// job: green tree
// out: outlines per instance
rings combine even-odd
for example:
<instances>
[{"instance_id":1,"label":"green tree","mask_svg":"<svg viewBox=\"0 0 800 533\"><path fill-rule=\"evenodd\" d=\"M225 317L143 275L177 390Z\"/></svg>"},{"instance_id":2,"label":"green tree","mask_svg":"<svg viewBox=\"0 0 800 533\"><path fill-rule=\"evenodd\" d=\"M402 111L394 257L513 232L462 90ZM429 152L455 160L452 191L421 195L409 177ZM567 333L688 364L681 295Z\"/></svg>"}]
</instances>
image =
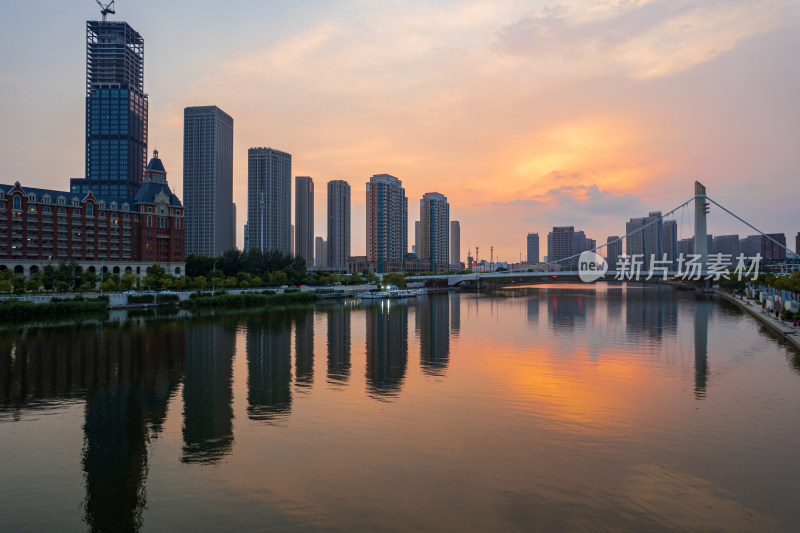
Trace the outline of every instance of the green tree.
<instances>
[{"instance_id":1,"label":"green tree","mask_svg":"<svg viewBox=\"0 0 800 533\"><path fill-rule=\"evenodd\" d=\"M166 270L162 266L156 263L149 267L143 281L143 283L146 288L153 290L161 290L167 276Z\"/></svg>"},{"instance_id":2,"label":"green tree","mask_svg":"<svg viewBox=\"0 0 800 533\"><path fill-rule=\"evenodd\" d=\"M400 273L393 272L384 274L383 279L383 285L394 285L402 289L406 288L406 281L404 275Z\"/></svg>"},{"instance_id":3,"label":"green tree","mask_svg":"<svg viewBox=\"0 0 800 533\"><path fill-rule=\"evenodd\" d=\"M137 278L131 273L125 273L120 279L120 289L124 291L128 291L132 289L136 284Z\"/></svg>"},{"instance_id":4,"label":"green tree","mask_svg":"<svg viewBox=\"0 0 800 533\"><path fill-rule=\"evenodd\" d=\"M42 277L40 273L36 273L31 275L25 283L24 288L26 292L31 292L35 293L39 291L42 285Z\"/></svg>"}]
</instances>

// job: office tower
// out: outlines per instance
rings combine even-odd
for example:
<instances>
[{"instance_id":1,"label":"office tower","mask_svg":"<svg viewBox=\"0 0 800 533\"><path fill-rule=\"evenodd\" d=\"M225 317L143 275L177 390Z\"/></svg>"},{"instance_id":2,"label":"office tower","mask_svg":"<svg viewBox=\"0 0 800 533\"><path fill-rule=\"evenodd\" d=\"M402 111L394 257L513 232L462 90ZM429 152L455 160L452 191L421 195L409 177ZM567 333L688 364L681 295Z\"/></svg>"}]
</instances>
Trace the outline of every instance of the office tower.
<instances>
[{"instance_id":1,"label":"office tower","mask_svg":"<svg viewBox=\"0 0 800 533\"><path fill-rule=\"evenodd\" d=\"M609 271L616 271L618 266L619 259L622 254L622 242L618 236L610 236L607 238L606 257Z\"/></svg>"},{"instance_id":2,"label":"office tower","mask_svg":"<svg viewBox=\"0 0 800 533\"><path fill-rule=\"evenodd\" d=\"M773 262L780 261L786 258L786 238L784 233L778 234L769 234L761 239L761 256L763 261L768 262Z\"/></svg>"},{"instance_id":3,"label":"office tower","mask_svg":"<svg viewBox=\"0 0 800 533\"><path fill-rule=\"evenodd\" d=\"M248 226L245 222L243 231L244 239L244 252L247 252L249 249L249 239L248 230Z\"/></svg>"},{"instance_id":4,"label":"office tower","mask_svg":"<svg viewBox=\"0 0 800 533\"><path fill-rule=\"evenodd\" d=\"M143 38L125 22L113 21L87 21L86 34L86 67L85 178L71 179L70 186L72 193L84 195L90 190L96 195L115 198L133 198L141 185L147 160L148 98L143 89Z\"/></svg>"},{"instance_id":5,"label":"office tower","mask_svg":"<svg viewBox=\"0 0 800 533\"><path fill-rule=\"evenodd\" d=\"M294 224L290 224L290 253L293 257L296 253L295 246L295 228Z\"/></svg>"},{"instance_id":6,"label":"office tower","mask_svg":"<svg viewBox=\"0 0 800 533\"><path fill-rule=\"evenodd\" d=\"M450 226L449 213L449 204L445 196L436 192L425 193L420 201L420 227L421 249L418 247L418 259L430 264L430 270L436 272L449 269L449 230Z\"/></svg>"},{"instance_id":7,"label":"office tower","mask_svg":"<svg viewBox=\"0 0 800 533\"><path fill-rule=\"evenodd\" d=\"M795 254L800 255L800 232L798 232L796 236L795 250Z\"/></svg>"},{"instance_id":8,"label":"office tower","mask_svg":"<svg viewBox=\"0 0 800 533\"><path fill-rule=\"evenodd\" d=\"M314 262L314 186L312 177L302 176L296 176L295 182L295 255L304 258L307 266L312 266Z\"/></svg>"},{"instance_id":9,"label":"office tower","mask_svg":"<svg viewBox=\"0 0 800 533\"><path fill-rule=\"evenodd\" d=\"M678 240L678 252L679 256L683 256L684 261L688 261L690 255L694 255L694 237L682 239ZM759 243L760 246L760 240Z\"/></svg>"},{"instance_id":10,"label":"office tower","mask_svg":"<svg viewBox=\"0 0 800 533\"><path fill-rule=\"evenodd\" d=\"M581 253L587 249L587 241L584 230L574 231L573 236L574 241L573 246L573 254L577 254Z\"/></svg>"},{"instance_id":11,"label":"office tower","mask_svg":"<svg viewBox=\"0 0 800 533\"><path fill-rule=\"evenodd\" d=\"M646 227L643 231L644 235L645 259L648 268L652 256L657 260L662 260L663 256L663 219L660 211L655 212L650 212L644 221Z\"/></svg>"},{"instance_id":12,"label":"office tower","mask_svg":"<svg viewBox=\"0 0 800 533\"><path fill-rule=\"evenodd\" d=\"M314 266L317 268L328 268L328 261L327 242L323 238L319 236L315 238L315 261Z\"/></svg>"},{"instance_id":13,"label":"office tower","mask_svg":"<svg viewBox=\"0 0 800 533\"><path fill-rule=\"evenodd\" d=\"M548 238L548 261L552 263L558 262L561 266L561 270L577 270L577 258L573 258L567 261L565 259L575 255L574 249L575 241L575 231L573 226L567 226L563 227L554 227Z\"/></svg>"},{"instance_id":14,"label":"office tower","mask_svg":"<svg viewBox=\"0 0 800 533\"><path fill-rule=\"evenodd\" d=\"M586 239L586 249L587 251L591 251L593 250L597 247L597 243L595 239L587 238Z\"/></svg>"},{"instance_id":15,"label":"office tower","mask_svg":"<svg viewBox=\"0 0 800 533\"><path fill-rule=\"evenodd\" d=\"M761 252L761 245L762 235L751 235L740 240L740 252L746 257L754 257Z\"/></svg>"},{"instance_id":16,"label":"office tower","mask_svg":"<svg viewBox=\"0 0 800 533\"><path fill-rule=\"evenodd\" d=\"M678 255L678 242L677 238L678 234L677 229L677 221L673 220L664 220L662 228L662 252L667 255L667 259L673 267L676 266L676 262Z\"/></svg>"},{"instance_id":17,"label":"office tower","mask_svg":"<svg viewBox=\"0 0 800 533\"><path fill-rule=\"evenodd\" d=\"M414 252L417 257L419 257L421 247L420 234L421 236L420 229L421 231L420 221L415 221L414 225L415 229L415 239L412 251Z\"/></svg>"},{"instance_id":18,"label":"office tower","mask_svg":"<svg viewBox=\"0 0 800 533\"><path fill-rule=\"evenodd\" d=\"M539 237L538 233L527 233L527 254L526 256L528 264L535 264L539 263Z\"/></svg>"},{"instance_id":19,"label":"office tower","mask_svg":"<svg viewBox=\"0 0 800 533\"><path fill-rule=\"evenodd\" d=\"M292 252L291 209L291 155L271 148L259 148L248 149L248 218L249 246L263 251L276 250L287 254Z\"/></svg>"},{"instance_id":20,"label":"office tower","mask_svg":"<svg viewBox=\"0 0 800 533\"><path fill-rule=\"evenodd\" d=\"M350 256L351 230L351 215L350 211L351 199L351 187L345 180L333 180L328 182L327 188L328 194L327 201L328 205L327 216L326 266L342 271L346 269L346 259Z\"/></svg>"},{"instance_id":21,"label":"office tower","mask_svg":"<svg viewBox=\"0 0 800 533\"><path fill-rule=\"evenodd\" d=\"M376 272L380 273L404 270L404 259L408 248L407 199L401 181L395 177L385 174L372 175L366 186L366 223L367 261L375 263Z\"/></svg>"},{"instance_id":22,"label":"office tower","mask_svg":"<svg viewBox=\"0 0 800 533\"><path fill-rule=\"evenodd\" d=\"M643 227L645 222L645 218L631 218L626 224L626 235L628 235L625 240L625 254L631 256L635 254L645 256L645 243Z\"/></svg>"},{"instance_id":23,"label":"office tower","mask_svg":"<svg viewBox=\"0 0 800 533\"><path fill-rule=\"evenodd\" d=\"M461 269L460 262L460 221L451 221L450 226L450 263L452 268L457 269Z\"/></svg>"},{"instance_id":24,"label":"office tower","mask_svg":"<svg viewBox=\"0 0 800 533\"><path fill-rule=\"evenodd\" d=\"M737 257L740 253L740 240L738 235L723 235L714 237L713 242L713 248L715 254L721 253L722 254L730 255L732 259Z\"/></svg>"},{"instance_id":25,"label":"office tower","mask_svg":"<svg viewBox=\"0 0 800 533\"><path fill-rule=\"evenodd\" d=\"M216 106L197 106L184 108L183 181L183 193L186 210L187 254L200 254L211 257L222 255L227 250L235 248L235 210L233 202L233 118Z\"/></svg>"}]
</instances>

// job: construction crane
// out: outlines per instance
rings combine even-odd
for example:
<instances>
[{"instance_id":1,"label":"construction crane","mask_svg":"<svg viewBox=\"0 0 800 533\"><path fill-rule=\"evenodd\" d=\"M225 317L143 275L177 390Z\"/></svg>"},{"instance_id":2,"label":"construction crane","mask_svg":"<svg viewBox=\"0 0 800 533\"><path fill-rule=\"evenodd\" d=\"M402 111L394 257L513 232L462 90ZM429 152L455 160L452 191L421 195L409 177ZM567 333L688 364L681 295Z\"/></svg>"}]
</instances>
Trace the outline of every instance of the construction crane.
<instances>
[{"instance_id":1,"label":"construction crane","mask_svg":"<svg viewBox=\"0 0 800 533\"><path fill-rule=\"evenodd\" d=\"M96 0L97 3L101 8L102 19L105 23L108 14L115 14L114 5L114 0L109 3L104 5L100 0Z\"/></svg>"}]
</instances>

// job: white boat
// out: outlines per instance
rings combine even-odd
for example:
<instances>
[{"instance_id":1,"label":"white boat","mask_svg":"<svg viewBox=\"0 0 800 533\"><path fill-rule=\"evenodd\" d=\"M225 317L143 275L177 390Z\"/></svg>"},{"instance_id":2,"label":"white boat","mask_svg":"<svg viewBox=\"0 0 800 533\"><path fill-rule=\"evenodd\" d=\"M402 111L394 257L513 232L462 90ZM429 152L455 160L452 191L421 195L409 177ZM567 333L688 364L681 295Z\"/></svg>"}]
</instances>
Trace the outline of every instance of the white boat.
<instances>
[{"instance_id":1,"label":"white boat","mask_svg":"<svg viewBox=\"0 0 800 533\"><path fill-rule=\"evenodd\" d=\"M361 299L382 299L391 297L389 291L385 291L381 290L382 291L375 291L362 293L357 296Z\"/></svg>"}]
</instances>

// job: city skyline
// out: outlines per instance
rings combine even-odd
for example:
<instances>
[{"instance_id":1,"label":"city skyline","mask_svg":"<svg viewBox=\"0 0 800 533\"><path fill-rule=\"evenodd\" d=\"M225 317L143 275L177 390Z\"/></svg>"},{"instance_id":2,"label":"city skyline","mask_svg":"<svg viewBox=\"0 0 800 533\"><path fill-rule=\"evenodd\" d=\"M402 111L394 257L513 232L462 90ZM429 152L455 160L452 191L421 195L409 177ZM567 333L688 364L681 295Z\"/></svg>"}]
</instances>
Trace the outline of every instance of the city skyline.
<instances>
[{"instance_id":1,"label":"city skyline","mask_svg":"<svg viewBox=\"0 0 800 533\"><path fill-rule=\"evenodd\" d=\"M209 102L239 118L234 149L234 202L245 206L248 146L278 145L295 155L295 174L317 176L324 182L339 176L353 185L353 256L364 250L364 181L382 171L400 177L412 202L420 198L436 175L436 188L448 196L467 246L495 247L496 257L513 261L524 247L527 232L545 233L554 225L590 226L595 239L621 233L626 218L672 207L689 197L691 182L699 176L713 196L769 233L797 234L789 197L781 192L790 185L800 158L793 147L800 121L791 99L800 84L800 71L788 54L798 42L796 9L787 3L696 6L658 2L575 4L551 10L557 4L510 2L500 7L488 3L417 5L402 14L387 6L324 8L312 12L299 7L282 7L270 21L282 31L256 33L261 7L247 21L210 5L201 12L183 7L123 2L108 20L128 22L148 43L144 74L149 100L149 150L160 147L180 191L182 108ZM58 47L33 41L24 59L10 54L0 67L4 114L13 133L3 136L4 183L17 181L44 188L63 189L66 179L84 177L84 151L75 140L84 136L85 23L100 18L97 6L88 1L85 6L51 6L53 23L35 16L35 6L9 6L1 38L8 49L36 24L45 24ZM748 235L750 231L724 218L713 208L708 233ZM64 80L59 90L18 81L36 79L40 72ZM167 22L180 11L195 24L186 31ZM319 127L310 134L303 122L324 109L341 109L320 115ZM756 177L769 211L751 201ZM366 36L354 34L345 23L354 17L364 24ZM375 36L373 52L350 55L370 36ZM246 210L238 209L237 244L241 248ZM315 217L325 216L325 197L316 195ZM362 85L342 84L341 73L364 80ZM345 73L334 72L346 56L354 59ZM421 85L394 83L416 73ZM558 58L555 52L558 37L569 43ZM318 72L318 82L309 84L304 72ZM631 45L615 40L616 32L630 36ZM34 157L44 143L51 157ZM387 130L382 124L397 120L402 127ZM535 101L547 101L550 109L544 111ZM501 93L485 98L488 87ZM501 178L506 187L492 187ZM270 83L258 71L269 72Z\"/></svg>"}]
</instances>

